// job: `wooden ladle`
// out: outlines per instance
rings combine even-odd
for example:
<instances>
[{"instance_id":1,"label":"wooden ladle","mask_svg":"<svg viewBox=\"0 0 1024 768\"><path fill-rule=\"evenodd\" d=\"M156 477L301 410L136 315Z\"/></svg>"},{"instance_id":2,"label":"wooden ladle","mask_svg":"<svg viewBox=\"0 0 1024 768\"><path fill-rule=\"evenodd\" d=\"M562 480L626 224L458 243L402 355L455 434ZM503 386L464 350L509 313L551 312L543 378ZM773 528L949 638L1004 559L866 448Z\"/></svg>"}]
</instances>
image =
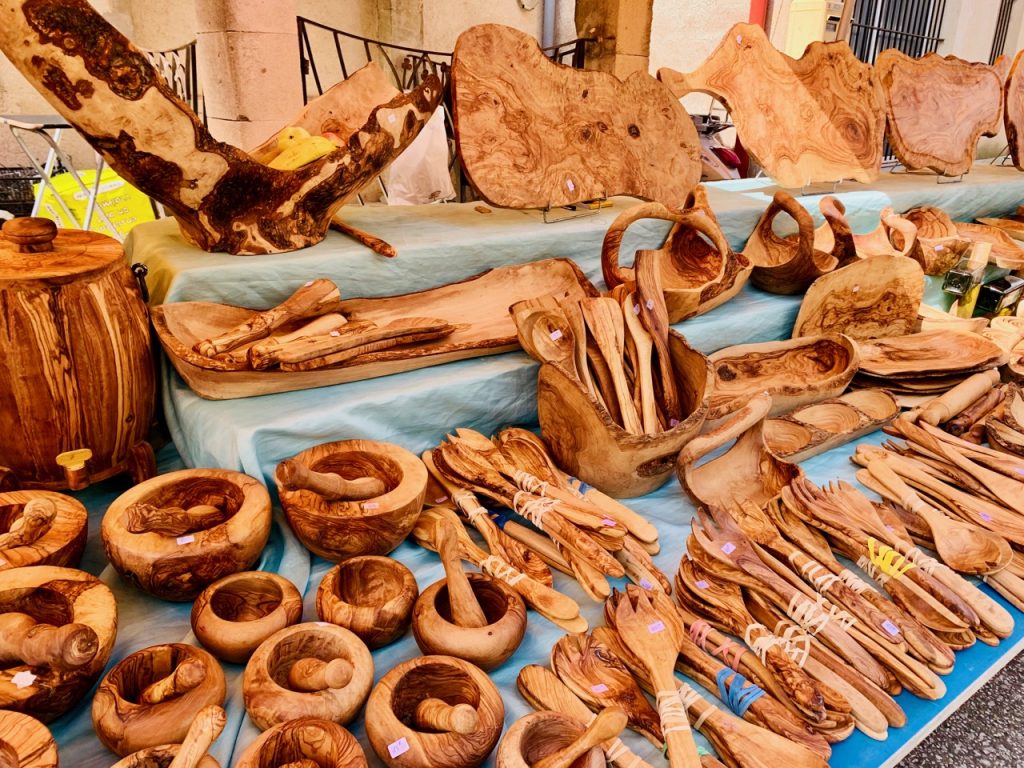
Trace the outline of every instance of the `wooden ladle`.
<instances>
[{"instance_id":1,"label":"wooden ladle","mask_svg":"<svg viewBox=\"0 0 1024 768\"><path fill-rule=\"evenodd\" d=\"M553 311L544 311L531 314L527 322L529 332L533 348L541 362L562 366L579 379L576 361L576 342L574 332L561 314Z\"/></svg>"}]
</instances>

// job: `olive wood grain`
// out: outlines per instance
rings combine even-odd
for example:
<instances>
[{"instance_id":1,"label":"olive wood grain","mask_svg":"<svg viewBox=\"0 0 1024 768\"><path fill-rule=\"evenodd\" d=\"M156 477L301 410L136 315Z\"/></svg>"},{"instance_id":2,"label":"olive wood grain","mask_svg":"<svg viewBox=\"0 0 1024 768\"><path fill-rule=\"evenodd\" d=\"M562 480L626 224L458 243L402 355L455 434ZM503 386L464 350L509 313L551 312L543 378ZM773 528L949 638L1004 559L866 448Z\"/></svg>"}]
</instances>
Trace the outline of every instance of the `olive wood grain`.
<instances>
[{"instance_id":1,"label":"olive wood grain","mask_svg":"<svg viewBox=\"0 0 1024 768\"><path fill-rule=\"evenodd\" d=\"M81 558L87 535L88 515L83 505L72 497L47 491L15 491L0 494L0 532L0 559L0 570L33 565L76 566Z\"/></svg>"},{"instance_id":2,"label":"olive wood grain","mask_svg":"<svg viewBox=\"0 0 1024 768\"><path fill-rule=\"evenodd\" d=\"M362 748L357 740L345 728L331 721L313 718L299 718L275 726L265 731L242 752L235 764L235 768L314 768L367 768L367 762Z\"/></svg>"},{"instance_id":3,"label":"olive wood grain","mask_svg":"<svg viewBox=\"0 0 1024 768\"><path fill-rule=\"evenodd\" d=\"M468 704L464 703L452 705L438 698L427 698L417 704L414 714L414 719L418 727L440 731L452 731L463 735L473 733L480 725L478 714L475 709Z\"/></svg>"},{"instance_id":4,"label":"olive wood grain","mask_svg":"<svg viewBox=\"0 0 1024 768\"><path fill-rule=\"evenodd\" d=\"M180 747L169 768L197 768L203 757L220 734L226 722L226 712L222 707L215 705L210 705L201 710L191 724Z\"/></svg>"},{"instance_id":5,"label":"olive wood grain","mask_svg":"<svg viewBox=\"0 0 1024 768\"><path fill-rule=\"evenodd\" d=\"M146 687L139 696L140 703L147 705L158 704L175 697L180 696L197 687L204 679L206 675L206 670L203 662L197 659L185 659L167 675Z\"/></svg>"},{"instance_id":6,"label":"olive wood grain","mask_svg":"<svg viewBox=\"0 0 1024 768\"><path fill-rule=\"evenodd\" d=\"M48 729L38 721L31 717L17 712L0 711L0 764L7 768L58 768L59 762L56 742Z\"/></svg>"},{"instance_id":7,"label":"olive wood grain","mask_svg":"<svg viewBox=\"0 0 1024 768\"><path fill-rule=\"evenodd\" d=\"M143 533L152 532L167 536L176 536L213 527L224 521L224 514L218 507L208 504L196 505L185 510L180 507L169 507L159 508L151 504L135 503L125 510L125 528L131 533Z\"/></svg>"},{"instance_id":8,"label":"olive wood grain","mask_svg":"<svg viewBox=\"0 0 1024 768\"><path fill-rule=\"evenodd\" d=\"M348 480L335 473L318 472L311 470L305 465L293 459L286 459L278 465L276 476L282 488L289 491L308 490L318 494L328 501L345 500L363 500L382 495L386 492L385 483L377 477L365 477Z\"/></svg>"},{"instance_id":9,"label":"olive wood grain","mask_svg":"<svg viewBox=\"0 0 1024 768\"><path fill-rule=\"evenodd\" d=\"M374 649L393 642L403 635L410 625L412 609L419 592L416 581L411 571L397 560L380 556L362 556L347 559L326 573L317 589L316 609L321 620L344 627L358 636L369 648Z\"/></svg>"},{"instance_id":10,"label":"olive wood grain","mask_svg":"<svg viewBox=\"0 0 1024 768\"><path fill-rule=\"evenodd\" d=\"M898 378L926 375L948 375L956 373L969 373L994 367L1005 360L1006 354L998 345L979 335L963 331L943 329L873 340L862 340L858 345L860 353L860 370L873 376Z\"/></svg>"},{"instance_id":11,"label":"olive wood grain","mask_svg":"<svg viewBox=\"0 0 1024 768\"><path fill-rule=\"evenodd\" d=\"M533 763L533 768L571 768L578 758L599 747L602 743L618 736L626 726L626 715L620 708L611 707L602 710L587 726L585 731L569 745L563 747L556 752L548 755Z\"/></svg>"},{"instance_id":12,"label":"olive wood grain","mask_svg":"<svg viewBox=\"0 0 1024 768\"><path fill-rule=\"evenodd\" d=\"M336 312L330 312L318 316L292 331L278 334L273 333L268 337L255 342L250 345L244 344L231 351L223 354L233 361L243 365L247 361L251 367L258 370L267 367L266 361L273 359L280 347L299 339L326 334L342 329L348 322L344 315Z\"/></svg>"},{"instance_id":13,"label":"olive wood grain","mask_svg":"<svg viewBox=\"0 0 1024 768\"><path fill-rule=\"evenodd\" d=\"M288 685L292 690L303 692L315 692L330 689L344 688L351 681L354 672L352 664L346 659L338 658L327 661L312 657L300 658L292 664L288 671L287 679Z\"/></svg>"},{"instance_id":14,"label":"olive wood grain","mask_svg":"<svg viewBox=\"0 0 1024 768\"><path fill-rule=\"evenodd\" d=\"M994 369L981 373L975 374L965 379L959 384L931 401L914 414L918 420L931 425L937 425L945 423L960 413L999 382L1000 378L998 370Z\"/></svg>"},{"instance_id":15,"label":"olive wood grain","mask_svg":"<svg viewBox=\"0 0 1024 768\"><path fill-rule=\"evenodd\" d=\"M571 749L573 744L584 735L585 727L580 721L555 711L538 711L525 716L513 723L499 745L495 763L498 768L532 768L550 757L555 757L564 749ZM600 768L607 764L602 750L595 746L572 763L578 768Z\"/></svg>"}]
</instances>

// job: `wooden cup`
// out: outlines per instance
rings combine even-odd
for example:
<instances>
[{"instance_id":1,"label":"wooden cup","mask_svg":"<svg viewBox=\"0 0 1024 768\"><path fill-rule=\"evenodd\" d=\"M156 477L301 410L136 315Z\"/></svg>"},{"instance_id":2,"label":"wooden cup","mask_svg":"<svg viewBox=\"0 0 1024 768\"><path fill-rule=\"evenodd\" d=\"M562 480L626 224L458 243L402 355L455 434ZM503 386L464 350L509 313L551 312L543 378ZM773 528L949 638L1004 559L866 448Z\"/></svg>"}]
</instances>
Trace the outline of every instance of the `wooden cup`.
<instances>
[{"instance_id":1,"label":"wooden cup","mask_svg":"<svg viewBox=\"0 0 1024 768\"><path fill-rule=\"evenodd\" d=\"M418 585L411 571L397 560L381 556L361 556L346 560L330 570L323 578L317 592L316 602L317 612L321 620L344 627L354 633L372 649L391 643L404 634L410 624L413 605L419 594Z\"/></svg>"},{"instance_id":2,"label":"wooden cup","mask_svg":"<svg viewBox=\"0 0 1024 768\"><path fill-rule=\"evenodd\" d=\"M279 630L298 622L302 613L302 596L292 583L279 575L260 571L246 571L223 577L206 588L195 601L191 613L191 626L198 640L217 658L232 663L245 663L262 642Z\"/></svg>"},{"instance_id":3,"label":"wooden cup","mask_svg":"<svg viewBox=\"0 0 1024 768\"><path fill-rule=\"evenodd\" d=\"M16 712L0 711L0 766L7 768L57 768L59 763L56 743L48 728L32 717Z\"/></svg>"},{"instance_id":4,"label":"wooden cup","mask_svg":"<svg viewBox=\"0 0 1024 768\"><path fill-rule=\"evenodd\" d=\"M274 768L306 760L312 761L320 768L367 768L367 762L362 748L357 740L346 729L334 722L313 718L301 718L276 725L263 733L245 749L234 768Z\"/></svg>"},{"instance_id":5,"label":"wooden cup","mask_svg":"<svg viewBox=\"0 0 1024 768\"><path fill-rule=\"evenodd\" d=\"M555 711L540 711L528 715L513 723L499 745L496 760L496 768L531 768L534 764L568 746L578 739L587 728L576 719ZM607 765L604 753L600 747L594 747L572 763L572 768L603 768Z\"/></svg>"},{"instance_id":6,"label":"wooden cup","mask_svg":"<svg viewBox=\"0 0 1024 768\"><path fill-rule=\"evenodd\" d=\"M67 495L46 491L16 491L0 494L0 570L17 567L40 565L75 567L79 564L87 540L88 512L80 502ZM52 505L52 519L45 511Z\"/></svg>"}]
</instances>

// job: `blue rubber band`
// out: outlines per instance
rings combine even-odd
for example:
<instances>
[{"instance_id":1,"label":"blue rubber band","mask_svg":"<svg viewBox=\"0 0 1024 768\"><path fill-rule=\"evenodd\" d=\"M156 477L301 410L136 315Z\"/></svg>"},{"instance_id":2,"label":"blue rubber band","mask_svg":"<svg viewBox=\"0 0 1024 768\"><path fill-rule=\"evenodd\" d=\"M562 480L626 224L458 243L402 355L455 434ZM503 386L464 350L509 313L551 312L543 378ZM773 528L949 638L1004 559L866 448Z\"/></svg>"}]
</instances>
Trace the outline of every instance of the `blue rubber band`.
<instances>
[{"instance_id":1,"label":"blue rubber band","mask_svg":"<svg viewBox=\"0 0 1024 768\"><path fill-rule=\"evenodd\" d=\"M568 481L571 483L580 483L577 487L577 491L582 495L592 488L592 487L585 482L574 477L570 476Z\"/></svg>"},{"instance_id":2,"label":"blue rubber band","mask_svg":"<svg viewBox=\"0 0 1024 768\"><path fill-rule=\"evenodd\" d=\"M765 695L765 691L756 685L747 681L743 675L728 668L724 668L717 674L716 679L721 699L737 717L743 717L753 703Z\"/></svg>"},{"instance_id":3,"label":"blue rubber band","mask_svg":"<svg viewBox=\"0 0 1024 768\"><path fill-rule=\"evenodd\" d=\"M488 514L492 520L499 529L503 529L505 524L509 521L510 518L508 514L503 512L495 512L493 511Z\"/></svg>"}]
</instances>

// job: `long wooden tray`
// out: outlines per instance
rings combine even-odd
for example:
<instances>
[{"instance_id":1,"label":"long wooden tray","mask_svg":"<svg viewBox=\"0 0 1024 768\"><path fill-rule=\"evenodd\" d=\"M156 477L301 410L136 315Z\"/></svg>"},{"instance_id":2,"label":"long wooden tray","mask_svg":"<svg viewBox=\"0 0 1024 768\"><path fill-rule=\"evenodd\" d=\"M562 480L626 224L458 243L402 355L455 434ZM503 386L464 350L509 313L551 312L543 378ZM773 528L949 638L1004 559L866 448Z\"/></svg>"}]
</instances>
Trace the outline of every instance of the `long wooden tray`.
<instances>
[{"instance_id":1,"label":"long wooden tray","mask_svg":"<svg viewBox=\"0 0 1024 768\"><path fill-rule=\"evenodd\" d=\"M215 370L216 362L192 350L197 341L225 332L246 320L254 310L207 302L184 302L161 305L152 309L152 319L160 341L173 366L192 389L203 398L217 400L247 397L319 387L373 378L459 360L510 351L519 347L508 307L515 302L551 293L568 292L578 298L598 293L572 260L551 259L519 265L500 267L459 282L424 291L391 297L354 299L343 302L341 312L350 318L370 320L380 325L406 317L428 317L446 320L458 327L449 337L359 356L338 367L309 371Z\"/></svg>"}]
</instances>

